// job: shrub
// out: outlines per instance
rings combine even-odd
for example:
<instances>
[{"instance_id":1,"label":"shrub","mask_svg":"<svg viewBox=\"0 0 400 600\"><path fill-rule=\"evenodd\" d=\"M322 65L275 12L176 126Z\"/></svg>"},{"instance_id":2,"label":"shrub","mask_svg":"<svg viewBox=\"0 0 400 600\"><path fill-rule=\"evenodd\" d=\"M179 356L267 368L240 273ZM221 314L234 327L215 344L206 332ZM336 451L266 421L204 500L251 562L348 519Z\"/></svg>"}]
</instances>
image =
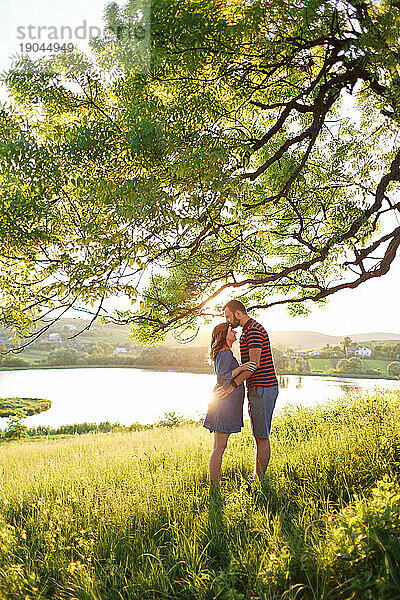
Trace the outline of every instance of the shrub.
<instances>
[{"instance_id":1,"label":"shrub","mask_svg":"<svg viewBox=\"0 0 400 600\"><path fill-rule=\"evenodd\" d=\"M186 423L187 421L184 416L176 413L174 411L170 412L165 412L159 420L155 424L156 427L174 427Z\"/></svg>"},{"instance_id":2,"label":"shrub","mask_svg":"<svg viewBox=\"0 0 400 600\"><path fill-rule=\"evenodd\" d=\"M350 367L351 365L351 370L361 370L362 368L362 360L358 357L352 357L349 359Z\"/></svg>"},{"instance_id":3,"label":"shrub","mask_svg":"<svg viewBox=\"0 0 400 600\"><path fill-rule=\"evenodd\" d=\"M84 355L75 349L73 348L57 348L49 353L47 357L42 361L43 364L47 364L52 366L75 365L79 363Z\"/></svg>"},{"instance_id":4,"label":"shrub","mask_svg":"<svg viewBox=\"0 0 400 600\"><path fill-rule=\"evenodd\" d=\"M4 432L2 437L8 441L16 440L27 435L27 426L23 424L23 420L26 415L22 412L15 414L9 418L9 422L7 427Z\"/></svg>"},{"instance_id":5,"label":"shrub","mask_svg":"<svg viewBox=\"0 0 400 600\"><path fill-rule=\"evenodd\" d=\"M395 377L400 377L400 362L396 362L396 361L388 364L387 370L389 375Z\"/></svg>"},{"instance_id":6,"label":"shrub","mask_svg":"<svg viewBox=\"0 0 400 600\"><path fill-rule=\"evenodd\" d=\"M365 372L366 374L371 375L380 376L382 375L380 371L377 369L367 369Z\"/></svg>"},{"instance_id":7,"label":"shrub","mask_svg":"<svg viewBox=\"0 0 400 600\"><path fill-rule=\"evenodd\" d=\"M302 357L298 357L295 361L295 370L298 372L304 372L306 369L306 362L304 358Z\"/></svg>"},{"instance_id":8,"label":"shrub","mask_svg":"<svg viewBox=\"0 0 400 600\"><path fill-rule=\"evenodd\" d=\"M336 367L336 372L345 373L359 373L362 369L362 362L360 358L356 357L351 357L350 359L342 358L338 363Z\"/></svg>"},{"instance_id":9,"label":"shrub","mask_svg":"<svg viewBox=\"0 0 400 600\"><path fill-rule=\"evenodd\" d=\"M339 360L336 366L336 371L341 373L348 372L351 370L350 362L349 359L344 358L340 360Z\"/></svg>"},{"instance_id":10,"label":"shrub","mask_svg":"<svg viewBox=\"0 0 400 600\"><path fill-rule=\"evenodd\" d=\"M373 490L370 498L356 498L354 503L343 509L338 516L330 518L332 527L321 550L321 561L331 583L335 583L336 597L356 598L359 600L375 598L398 598L400 593L400 485L386 476Z\"/></svg>"},{"instance_id":11,"label":"shrub","mask_svg":"<svg viewBox=\"0 0 400 600\"><path fill-rule=\"evenodd\" d=\"M31 363L28 361L22 358L14 356L3 356L5 357L0 357L0 367L30 367Z\"/></svg>"}]
</instances>

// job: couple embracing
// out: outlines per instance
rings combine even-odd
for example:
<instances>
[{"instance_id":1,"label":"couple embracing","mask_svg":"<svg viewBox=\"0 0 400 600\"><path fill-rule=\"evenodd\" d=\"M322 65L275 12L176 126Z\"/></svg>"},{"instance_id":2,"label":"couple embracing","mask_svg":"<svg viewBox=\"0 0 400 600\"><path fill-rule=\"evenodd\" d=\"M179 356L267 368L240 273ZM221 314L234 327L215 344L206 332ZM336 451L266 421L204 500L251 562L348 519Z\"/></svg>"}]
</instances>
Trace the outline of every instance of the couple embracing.
<instances>
[{"instance_id":1,"label":"couple embracing","mask_svg":"<svg viewBox=\"0 0 400 600\"><path fill-rule=\"evenodd\" d=\"M260 323L249 317L245 307L240 301L232 300L224 306L225 322L216 326L212 333L210 357L214 364L218 382L214 390L213 400L210 402L203 426L214 433L214 442L209 464L210 483L218 486L223 454L230 434L239 432L243 426L243 407L245 392L243 381L246 381L248 404L252 433L255 439L255 474L261 480L264 476L270 457L270 447L269 438L272 416L278 394L278 383L275 371L268 334ZM233 344L236 340L235 329L240 326L242 330L239 342L240 346L241 365L239 365L231 350Z\"/></svg>"}]
</instances>

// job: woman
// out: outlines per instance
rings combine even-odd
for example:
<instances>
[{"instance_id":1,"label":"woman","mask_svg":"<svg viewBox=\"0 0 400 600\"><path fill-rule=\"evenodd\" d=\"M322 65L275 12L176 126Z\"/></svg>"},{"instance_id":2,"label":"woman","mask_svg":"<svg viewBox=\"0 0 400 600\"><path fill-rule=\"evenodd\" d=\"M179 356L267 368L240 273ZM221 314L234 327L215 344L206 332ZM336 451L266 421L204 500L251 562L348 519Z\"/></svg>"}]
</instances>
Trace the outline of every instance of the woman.
<instances>
[{"instance_id":1,"label":"woman","mask_svg":"<svg viewBox=\"0 0 400 600\"><path fill-rule=\"evenodd\" d=\"M209 405L203 426L214 433L214 441L209 463L210 483L219 486L219 478L223 454L226 448L229 435L240 431L243 425L243 404L245 392L243 382L235 388L235 390L223 398L219 399L214 395ZM229 323L223 323L216 326L212 333L210 353L210 359L213 361L218 383L227 389L232 378L244 371L254 372L257 365L253 362L248 362L240 366L230 349L236 340L236 334Z\"/></svg>"}]
</instances>

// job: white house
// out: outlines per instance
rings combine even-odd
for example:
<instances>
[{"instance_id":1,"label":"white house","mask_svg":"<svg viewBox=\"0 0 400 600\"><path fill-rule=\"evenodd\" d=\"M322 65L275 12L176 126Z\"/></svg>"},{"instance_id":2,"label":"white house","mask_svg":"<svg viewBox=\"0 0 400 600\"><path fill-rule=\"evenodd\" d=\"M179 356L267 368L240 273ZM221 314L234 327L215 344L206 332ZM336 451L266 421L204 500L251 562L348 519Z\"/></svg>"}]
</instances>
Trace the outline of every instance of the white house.
<instances>
[{"instance_id":1,"label":"white house","mask_svg":"<svg viewBox=\"0 0 400 600\"><path fill-rule=\"evenodd\" d=\"M61 337L59 333L50 333L48 336L49 341L54 342L60 342L62 341Z\"/></svg>"},{"instance_id":2,"label":"white house","mask_svg":"<svg viewBox=\"0 0 400 600\"><path fill-rule=\"evenodd\" d=\"M321 353L317 350L315 349L313 350L308 353L310 357L311 356L319 356L320 354Z\"/></svg>"},{"instance_id":3,"label":"white house","mask_svg":"<svg viewBox=\"0 0 400 600\"><path fill-rule=\"evenodd\" d=\"M363 358L371 356L372 352L370 348L364 346L355 351L357 352L354 353Z\"/></svg>"},{"instance_id":4,"label":"white house","mask_svg":"<svg viewBox=\"0 0 400 600\"><path fill-rule=\"evenodd\" d=\"M71 324L64 324L62 328L63 330L74 331L76 328L76 326Z\"/></svg>"},{"instance_id":5,"label":"white house","mask_svg":"<svg viewBox=\"0 0 400 600\"><path fill-rule=\"evenodd\" d=\"M114 354L121 354L126 353L129 351L125 348L123 347L119 347L114 350Z\"/></svg>"}]
</instances>

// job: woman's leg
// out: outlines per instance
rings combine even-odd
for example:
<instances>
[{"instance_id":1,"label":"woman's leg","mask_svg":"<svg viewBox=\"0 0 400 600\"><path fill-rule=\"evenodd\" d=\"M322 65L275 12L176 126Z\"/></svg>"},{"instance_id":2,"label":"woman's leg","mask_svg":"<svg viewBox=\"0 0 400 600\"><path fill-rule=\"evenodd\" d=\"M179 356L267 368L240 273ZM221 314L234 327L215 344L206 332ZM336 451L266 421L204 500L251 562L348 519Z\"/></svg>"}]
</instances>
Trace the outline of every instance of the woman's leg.
<instances>
[{"instance_id":1,"label":"woman's leg","mask_svg":"<svg viewBox=\"0 0 400 600\"><path fill-rule=\"evenodd\" d=\"M210 482L219 485L219 478L221 467L223 454L227 445L229 434L218 432L214 432L214 442L212 451L210 457L209 466Z\"/></svg>"}]
</instances>

